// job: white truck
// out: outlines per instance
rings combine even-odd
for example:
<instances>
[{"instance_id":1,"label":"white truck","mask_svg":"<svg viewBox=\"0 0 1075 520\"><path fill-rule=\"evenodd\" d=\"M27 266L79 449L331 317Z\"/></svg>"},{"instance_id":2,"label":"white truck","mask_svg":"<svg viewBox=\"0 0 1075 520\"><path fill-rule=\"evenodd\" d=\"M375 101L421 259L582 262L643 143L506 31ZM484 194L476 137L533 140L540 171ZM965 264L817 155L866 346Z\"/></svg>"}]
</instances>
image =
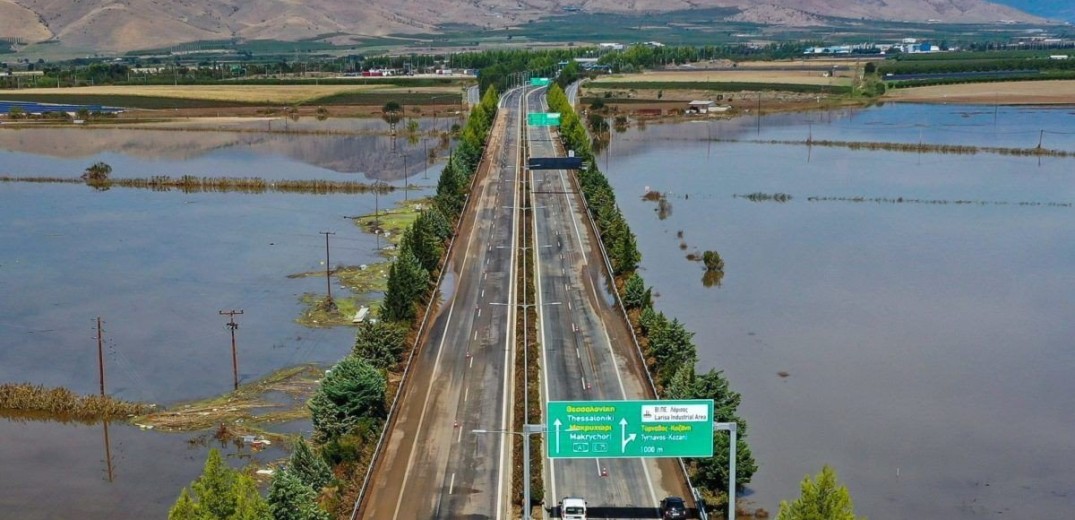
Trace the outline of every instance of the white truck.
<instances>
[{"instance_id":1,"label":"white truck","mask_svg":"<svg viewBox=\"0 0 1075 520\"><path fill-rule=\"evenodd\" d=\"M584 499L576 497L565 497L560 502L560 507L561 517L565 520L586 520L587 516L587 505Z\"/></svg>"}]
</instances>

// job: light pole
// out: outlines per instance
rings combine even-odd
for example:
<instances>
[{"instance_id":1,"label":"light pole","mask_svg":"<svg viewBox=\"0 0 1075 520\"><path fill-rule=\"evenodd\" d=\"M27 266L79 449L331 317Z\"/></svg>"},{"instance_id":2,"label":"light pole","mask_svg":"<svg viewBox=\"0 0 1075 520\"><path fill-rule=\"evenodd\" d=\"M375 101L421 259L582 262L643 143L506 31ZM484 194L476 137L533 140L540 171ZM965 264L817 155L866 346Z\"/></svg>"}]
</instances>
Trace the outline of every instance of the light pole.
<instances>
[{"instance_id":1,"label":"light pole","mask_svg":"<svg viewBox=\"0 0 1075 520\"><path fill-rule=\"evenodd\" d=\"M713 431L730 431L729 475L728 492L729 497L728 508L728 520L735 520L735 499L736 477L736 459L737 437L737 422L713 422Z\"/></svg>"},{"instance_id":2,"label":"light pole","mask_svg":"<svg viewBox=\"0 0 1075 520\"><path fill-rule=\"evenodd\" d=\"M524 485L523 514L523 520L532 520L530 512L531 506L531 485L530 462L530 436L534 434L541 434L547 432L544 424L523 424L523 432L503 430L474 429L470 433L479 434L510 434L522 436L524 441L524 472L525 476Z\"/></svg>"}]
</instances>

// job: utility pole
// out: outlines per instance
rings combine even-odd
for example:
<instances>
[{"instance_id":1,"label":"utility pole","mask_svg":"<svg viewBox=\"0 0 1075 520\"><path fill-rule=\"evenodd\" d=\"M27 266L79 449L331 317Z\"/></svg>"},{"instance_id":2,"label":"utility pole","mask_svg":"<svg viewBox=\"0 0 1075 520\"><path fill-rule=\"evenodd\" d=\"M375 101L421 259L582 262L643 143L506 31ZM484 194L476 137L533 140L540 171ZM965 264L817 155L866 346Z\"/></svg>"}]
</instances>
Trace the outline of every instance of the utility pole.
<instances>
[{"instance_id":1,"label":"utility pole","mask_svg":"<svg viewBox=\"0 0 1075 520\"><path fill-rule=\"evenodd\" d=\"M102 321L100 317L97 317L96 321L97 327L97 341L98 351L99 371L100 393L101 397L105 395L105 380L103 360L103 344L102 325Z\"/></svg>"},{"instance_id":2,"label":"utility pole","mask_svg":"<svg viewBox=\"0 0 1075 520\"><path fill-rule=\"evenodd\" d=\"M334 305L331 292L331 281L330 276L331 270L329 246L329 235L334 235L336 232L321 232L319 233L325 235L325 241L326 259L325 263L326 267L326 276L327 298L325 304L327 309L331 309Z\"/></svg>"},{"instance_id":3,"label":"utility pole","mask_svg":"<svg viewBox=\"0 0 1075 520\"><path fill-rule=\"evenodd\" d=\"M236 310L225 311L221 310L218 314L229 316L229 321L227 324L230 330L231 336L231 342L233 365L233 373L234 389L238 390L237 354L235 336L235 332L239 325L234 320L234 316L244 314L243 310L234 311Z\"/></svg>"}]
</instances>

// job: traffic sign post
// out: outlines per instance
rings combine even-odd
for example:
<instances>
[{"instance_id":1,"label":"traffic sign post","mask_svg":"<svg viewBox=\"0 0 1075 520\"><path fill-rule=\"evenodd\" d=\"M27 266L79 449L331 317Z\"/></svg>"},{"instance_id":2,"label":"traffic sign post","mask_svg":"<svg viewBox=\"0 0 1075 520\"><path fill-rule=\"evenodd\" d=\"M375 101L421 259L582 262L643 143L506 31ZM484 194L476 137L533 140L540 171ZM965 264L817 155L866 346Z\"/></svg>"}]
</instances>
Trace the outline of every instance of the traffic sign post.
<instances>
[{"instance_id":1,"label":"traffic sign post","mask_svg":"<svg viewBox=\"0 0 1075 520\"><path fill-rule=\"evenodd\" d=\"M712 400L647 400L639 401L548 401L548 437L546 450L548 458L651 458L708 457L713 456L713 437L714 405Z\"/></svg>"},{"instance_id":2,"label":"traffic sign post","mask_svg":"<svg viewBox=\"0 0 1075 520\"><path fill-rule=\"evenodd\" d=\"M530 79L530 85L539 87L544 86L548 86L551 82L550 78L542 77L534 77Z\"/></svg>"},{"instance_id":3,"label":"traffic sign post","mask_svg":"<svg viewBox=\"0 0 1075 520\"><path fill-rule=\"evenodd\" d=\"M528 126L559 126L561 119L561 113L528 113L527 116Z\"/></svg>"}]
</instances>

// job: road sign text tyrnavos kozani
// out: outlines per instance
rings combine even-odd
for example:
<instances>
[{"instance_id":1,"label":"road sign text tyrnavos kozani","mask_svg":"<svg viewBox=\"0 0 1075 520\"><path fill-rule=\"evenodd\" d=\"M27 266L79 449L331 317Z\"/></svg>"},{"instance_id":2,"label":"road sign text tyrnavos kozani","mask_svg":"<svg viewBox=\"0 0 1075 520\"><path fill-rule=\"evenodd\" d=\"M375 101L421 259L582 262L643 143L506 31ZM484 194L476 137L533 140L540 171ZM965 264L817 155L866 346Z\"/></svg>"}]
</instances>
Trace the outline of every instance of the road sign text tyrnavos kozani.
<instances>
[{"instance_id":1,"label":"road sign text tyrnavos kozani","mask_svg":"<svg viewBox=\"0 0 1075 520\"><path fill-rule=\"evenodd\" d=\"M643 401L549 401L548 408L547 456L551 458L651 458L674 457L709 457L713 455L713 400L647 400Z\"/></svg>"}]
</instances>

